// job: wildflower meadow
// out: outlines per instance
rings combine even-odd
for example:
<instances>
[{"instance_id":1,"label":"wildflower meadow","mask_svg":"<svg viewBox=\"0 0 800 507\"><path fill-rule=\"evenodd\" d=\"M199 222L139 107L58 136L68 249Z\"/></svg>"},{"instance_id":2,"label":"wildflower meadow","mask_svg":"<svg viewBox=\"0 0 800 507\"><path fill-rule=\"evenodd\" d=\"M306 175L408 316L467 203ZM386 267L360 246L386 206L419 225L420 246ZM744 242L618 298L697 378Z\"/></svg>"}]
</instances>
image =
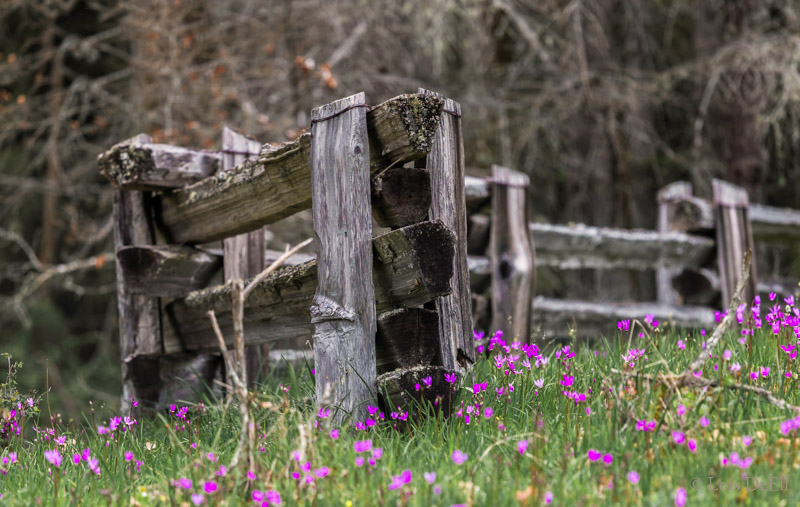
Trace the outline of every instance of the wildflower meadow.
<instances>
[{"instance_id":1,"label":"wildflower meadow","mask_svg":"<svg viewBox=\"0 0 800 507\"><path fill-rule=\"evenodd\" d=\"M257 443L252 468L245 459L230 464L239 441L240 413L231 399L189 405L176 400L167 413L148 415L131 399L131 416L98 420L88 411L83 421L62 421L47 410L47 395L20 394L14 380L15 363L9 358L9 376L0 387L0 505L444 505L596 505L601 504L690 505L796 505L800 500L800 411L800 382L797 368L800 310L793 298L771 295L735 309L731 326L715 344L712 330L679 331L652 318L619 321L617 334L586 344L562 344L545 347L506 340L501 333L475 335L480 361L464 375L447 375L452 391L429 407L369 407L367 419L333 425L332 408L314 406L314 368L290 369L285 377L270 379L253 397ZM432 381L426 378L416 388L423 392ZM449 404L451 417L438 410Z\"/></svg>"}]
</instances>

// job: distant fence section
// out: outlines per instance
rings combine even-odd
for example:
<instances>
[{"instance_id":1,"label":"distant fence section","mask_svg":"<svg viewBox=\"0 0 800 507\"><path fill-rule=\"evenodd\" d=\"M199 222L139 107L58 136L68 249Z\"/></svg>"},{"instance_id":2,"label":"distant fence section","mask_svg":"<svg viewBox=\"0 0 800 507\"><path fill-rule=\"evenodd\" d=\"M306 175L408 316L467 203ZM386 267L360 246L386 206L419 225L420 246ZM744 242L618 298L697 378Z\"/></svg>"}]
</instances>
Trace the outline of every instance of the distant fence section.
<instances>
[{"instance_id":1,"label":"distant fence section","mask_svg":"<svg viewBox=\"0 0 800 507\"><path fill-rule=\"evenodd\" d=\"M254 378L270 354L265 345L286 338L313 341L317 402L336 409L338 419L349 413L361 419L377 397L386 404L410 408L414 385L431 376L435 385L424 392L431 400L448 389L443 373L463 371L475 361L467 264L463 148L460 104L424 89L415 94L402 95L375 106L367 106L363 92L312 110L311 132L278 146L256 142L226 128L220 152L156 144L144 134L117 145L99 157L100 170L114 186L114 218L125 409L131 397L160 409L176 399L193 399L220 374L219 342L208 313L213 310L230 349L237 322L232 313L232 281L256 277L279 253L267 249L263 227L306 209L312 209L317 254L302 256L258 282L244 301L243 322L249 378ZM373 234L373 219L382 229Z\"/></svg>"},{"instance_id":2,"label":"distant fence section","mask_svg":"<svg viewBox=\"0 0 800 507\"><path fill-rule=\"evenodd\" d=\"M526 331L514 328L509 320L516 317L508 312L502 319L494 315L495 279L503 275L492 267L496 257L506 255L492 247L493 229L498 223L495 217L497 188L504 183L496 179L494 169L492 178L466 177L466 199L468 211L468 258L473 294L473 309L476 326L488 330L500 329L519 338L542 338L565 339L578 336L589 338L612 333L617 320L653 315L655 320L689 328L714 326L714 310L726 307L731 289L735 284L743 252L757 242L784 243L800 241L800 210L784 209L749 203L745 190L723 181L714 180L715 200L709 201L692 196L692 186L684 182L672 183L658 193L659 218L658 230L630 230L596 227L580 224L561 225L529 223L528 227L535 249L535 265L564 270L589 268L606 269L655 270L657 274L657 302L608 303L553 299L539 296L529 300L531 319ZM786 295L797 290L796 280L759 280L753 263L750 294L774 292ZM516 318L524 321L521 310Z\"/></svg>"}]
</instances>

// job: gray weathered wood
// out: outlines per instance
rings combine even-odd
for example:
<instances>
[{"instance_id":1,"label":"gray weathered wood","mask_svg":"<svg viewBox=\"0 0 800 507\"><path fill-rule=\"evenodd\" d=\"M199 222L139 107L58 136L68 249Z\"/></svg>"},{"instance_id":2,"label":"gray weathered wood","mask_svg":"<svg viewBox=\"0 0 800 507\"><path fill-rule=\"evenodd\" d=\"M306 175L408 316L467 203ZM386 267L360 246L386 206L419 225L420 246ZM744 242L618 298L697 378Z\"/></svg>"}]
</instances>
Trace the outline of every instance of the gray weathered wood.
<instances>
[{"instance_id":1,"label":"gray weathered wood","mask_svg":"<svg viewBox=\"0 0 800 507\"><path fill-rule=\"evenodd\" d=\"M492 168L493 187L492 192L492 218L490 256L492 264L492 330L502 330L507 339L529 342L531 335L531 318L536 276L534 245L528 225L528 191L529 179L527 175L495 164Z\"/></svg>"},{"instance_id":2,"label":"gray weathered wood","mask_svg":"<svg viewBox=\"0 0 800 507\"><path fill-rule=\"evenodd\" d=\"M314 326L314 342L316 400L318 404L338 408L335 418L341 420L348 415L358 421L367 414L365 404L375 398L372 389L376 375L375 341L376 325L375 293L371 277L372 265L369 147L364 92L315 108L312 112L311 166L313 223L317 239L318 285L311 309L311 321Z\"/></svg>"},{"instance_id":3,"label":"gray weathered wood","mask_svg":"<svg viewBox=\"0 0 800 507\"><path fill-rule=\"evenodd\" d=\"M479 210L486 205L490 203L491 193L490 186L486 180L482 178L470 176L465 176L465 202L466 206L470 212L478 211Z\"/></svg>"},{"instance_id":4,"label":"gray weathered wood","mask_svg":"<svg viewBox=\"0 0 800 507\"><path fill-rule=\"evenodd\" d=\"M146 404L156 399L160 386L157 375L153 377L150 373L158 371L158 356L162 353L161 324L158 298L149 297L132 293L123 276L121 266L117 263L117 300L119 315L119 333L122 364L122 380L123 388L121 408L124 413L129 413L131 397ZM154 242L154 238L147 200L149 196L142 192L128 192L115 190L113 196L113 214L115 250L134 245L149 245ZM126 143L150 142L149 137L142 134L130 140Z\"/></svg>"},{"instance_id":5,"label":"gray weathered wood","mask_svg":"<svg viewBox=\"0 0 800 507\"><path fill-rule=\"evenodd\" d=\"M648 303L619 304L595 302L573 301L547 298L539 296L533 301L536 312L534 316L534 333L543 334L545 339L552 339L570 341L574 338L591 341L603 337L612 337L621 335L616 326L619 320L630 319L642 319L647 315L653 315L662 327L668 322L678 327L687 329L704 328L709 331L715 324L714 309L708 307L674 306Z\"/></svg>"},{"instance_id":6,"label":"gray weathered wood","mask_svg":"<svg viewBox=\"0 0 800 507\"><path fill-rule=\"evenodd\" d=\"M311 207L311 183L310 160L311 134L304 134L295 141L275 147L265 144L257 160L249 160L229 171L225 171L188 186L163 195L158 222L167 236L175 243L201 243L251 231ZM424 157L432 147L431 138L437 130L443 100L419 94L398 96L367 111L369 142L368 164L372 173Z\"/></svg>"},{"instance_id":7,"label":"gray weathered wood","mask_svg":"<svg viewBox=\"0 0 800 507\"><path fill-rule=\"evenodd\" d=\"M379 226L395 228L402 227L420 222L426 219L431 202L431 193L430 176L427 169L395 167L379 174L372 179L372 199L373 217Z\"/></svg>"},{"instance_id":8,"label":"gray weathered wood","mask_svg":"<svg viewBox=\"0 0 800 507\"><path fill-rule=\"evenodd\" d=\"M760 241L777 242L795 242L800 240L800 210L794 209L779 208L755 204L751 204L749 208L749 214L751 222L753 236Z\"/></svg>"},{"instance_id":9,"label":"gray weathered wood","mask_svg":"<svg viewBox=\"0 0 800 507\"><path fill-rule=\"evenodd\" d=\"M728 304L738 281L745 252L750 249L754 254L754 245L748 211L749 201L747 193L745 189L715 178L712 182L715 205L717 248L717 255L720 274L721 300L721 307L725 308ZM750 275L743 295L743 301L752 302L757 284L756 269L756 263L754 259L750 266Z\"/></svg>"},{"instance_id":10,"label":"gray weathered wood","mask_svg":"<svg viewBox=\"0 0 800 507\"><path fill-rule=\"evenodd\" d=\"M469 255L485 255L488 248L490 240L491 220L488 215L478 214L473 214L468 216L468 230L467 249Z\"/></svg>"},{"instance_id":11,"label":"gray weathered wood","mask_svg":"<svg viewBox=\"0 0 800 507\"><path fill-rule=\"evenodd\" d=\"M715 242L709 238L678 233L661 233L656 231L612 229L576 224L572 226L531 223L530 226L536 248L537 266L549 266L565 269L589 268L602 269L622 268L643 270L667 266L703 266L713 257Z\"/></svg>"},{"instance_id":12,"label":"gray weathered wood","mask_svg":"<svg viewBox=\"0 0 800 507\"><path fill-rule=\"evenodd\" d=\"M192 291L206 287L214 275L221 267L223 258L190 247L142 245L140 246L125 246L117 250L118 268L127 291L131 294L140 294L153 297L181 297Z\"/></svg>"},{"instance_id":13,"label":"gray weathered wood","mask_svg":"<svg viewBox=\"0 0 800 507\"><path fill-rule=\"evenodd\" d=\"M220 153L161 144L153 144L149 141L116 145L98 157L100 172L107 177L115 188L123 190L160 190L185 186L207 177L217 172L220 164Z\"/></svg>"},{"instance_id":14,"label":"gray weathered wood","mask_svg":"<svg viewBox=\"0 0 800 507\"><path fill-rule=\"evenodd\" d=\"M248 279L257 275L266 268L266 259L265 228L260 228L255 230L223 239L224 261L224 278L225 282ZM222 159L221 170L226 171L232 170L238 165L259 155L261 144L257 141L249 138L226 126L223 130L222 137ZM254 387L261 378L269 364L269 344L247 346L244 358L237 358L237 362L244 359L247 383L250 387Z\"/></svg>"},{"instance_id":15,"label":"gray weathered wood","mask_svg":"<svg viewBox=\"0 0 800 507\"><path fill-rule=\"evenodd\" d=\"M375 290L375 302L377 311L382 313L400 307L417 307L449 292L449 281L452 275L452 258L454 250L454 235L439 222L425 222L384 234L372 239L373 259L372 279ZM312 334L310 310L317 287L317 264L315 259L299 265L283 267L258 284L245 301L244 313L245 339L248 344L266 343L289 338L310 338ZM230 288L223 285L195 292L167 306L164 328L164 343L166 352L177 352L185 350L217 350L217 342L206 314L207 310L214 310L227 340L232 343L231 325Z\"/></svg>"},{"instance_id":16,"label":"gray weathered wood","mask_svg":"<svg viewBox=\"0 0 800 507\"><path fill-rule=\"evenodd\" d=\"M378 315L376 342L376 360L377 370L379 374L399 368L407 368L420 365L437 364L439 352L439 318L435 311L418 308L401 308Z\"/></svg>"},{"instance_id":17,"label":"gray weathered wood","mask_svg":"<svg viewBox=\"0 0 800 507\"><path fill-rule=\"evenodd\" d=\"M678 198L684 198L691 197L692 193L692 187L690 183L686 182L675 182L661 189L657 193L657 203L658 207L657 224L657 231L661 233L665 233L673 230L671 224L675 219L669 212L669 207L672 201ZM657 294L657 301L662 304L677 304L678 296L670 283L676 274L676 268L672 267L661 267L656 270Z\"/></svg>"},{"instance_id":18,"label":"gray weathered wood","mask_svg":"<svg viewBox=\"0 0 800 507\"><path fill-rule=\"evenodd\" d=\"M467 225L466 221L464 152L461 125L461 104L444 97L444 105L441 115L440 127L436 132L425 165L430 172L431 179L432 201L429 217L433 220L440 220L456 235L456 246L450 295L440 298L436 303L440 321L440 336L442 364L446 369L462 371L474 363L475 359L469 279L467 264ZM438 94L420 88L419 92L431 97L443 98Z\"/></svg>"}]
</instances>

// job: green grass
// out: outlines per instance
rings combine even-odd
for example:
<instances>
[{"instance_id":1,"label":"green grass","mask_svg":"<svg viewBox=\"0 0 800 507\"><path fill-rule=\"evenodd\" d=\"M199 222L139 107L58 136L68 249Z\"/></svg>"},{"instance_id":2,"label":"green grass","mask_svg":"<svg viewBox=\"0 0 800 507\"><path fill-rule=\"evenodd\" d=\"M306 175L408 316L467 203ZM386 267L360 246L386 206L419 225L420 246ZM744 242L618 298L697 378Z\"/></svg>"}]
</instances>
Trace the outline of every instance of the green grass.
<instances>
[{"instance_id":1,"label":"green grass","mask_svg":"<svg viewBox=\"0 0 800 507\"><path fill-rule=\"evenodd\" d=\"M455 384L452 401L462 413L446 420L438 415L404 423L388 419L362 432L349 424L341 428L338 439L331 438L329 419L320 418L313 402L313 375L306 369L266 384L256 399L258 446L253 480L248 479L246 464L218 475L220 465L228 465L238 442L239 411L235 403L189 407L184 420L170 413L151 420L143 417L128 431L99 436L96 427L109 421L93 421L90 412L82 423L54 423L54 435L48 435L46 400L39 400L40 412L15 417L27 419L24 435L2 439L0 459L17 452L17 463L0 464L0 503L12 505L58 505L155 504L191 505L191 494L202 495L203 504L252 505L253 490L278 492L284 505L539 505L550 491L554 505L638 504L674 506L677 489L685 488L689 505L708 504L796 505L800 500L800 461L797 435L780 432L781 423L796 416L790 411L776 408L761 395L725 388L670 388L666 383L649 383L640 375L625 377L612 369L652 375L679 373L700 353L703 336L676 332L663 324L639 338L639 332L619 334L594 347L583 346L566 363L551 349L548 363L540 368L521 365L526 354L514 349L516 375L494 364L500 345ZM791 404L800 404L797 365L777 346L796 342L790 321L776 337L765 321L765 328L756 330L751 349L739 342L739 329L729 332L703 369L703 376L726 384L739 383L765 388ZM384 452L374 465L355 466L356 456L371 457L369 452L356 453L353 442L368 440ZM101 474L90 471L87 463L73 464L72 456L89 447ZM576 403L564 395L561 383L567 373L575 379L567 390L587 393L586 401ZM754 460L747 470L721 464L732 452ZM621 357L629 347L645 349L644 356L627 369ZM696 440L696 452L674 442L673 431L681 431L687 440ZM43 452L57 448L64 459L58 468L47 462ZM592 449L613 456L613 462L590 461L586 454ZM390 490L394 477L409 469L411 481ZM751 382L749 371L769 367L769 375ZM653 431L636 431L638 421L657 421ZM464 463L456 464L451 456L456 449L468 455ZM172 484L183 477L192 481L191 491ZM511 383L514 392L498 397L495 390ZM473 396L472 385L485 382L487 391ZM467 424L464 417L468 405L479 405ZM217 492L203 493L204 482L216 482ZM640 475L637 485L627 479L632 470ZM732 375L729 367L738 361L742 371ZM436 472L436 479L430 485L423 474ZM727 348L733 353L729 361L720 357ZM487 407L494 411L490 419L483 416ZM742 437L752 437L749 447L743 444ZM534 386L535 379L543 379L543 388ZM521 454L518 442L529 442ZM126 451L135 455L129 463L125 458ZM678 339L686 342L685 350L678 347ZM308 474L300 466L310 462ZM291 457L299 450L299 462Z\"/></svg>"}]
</instances>

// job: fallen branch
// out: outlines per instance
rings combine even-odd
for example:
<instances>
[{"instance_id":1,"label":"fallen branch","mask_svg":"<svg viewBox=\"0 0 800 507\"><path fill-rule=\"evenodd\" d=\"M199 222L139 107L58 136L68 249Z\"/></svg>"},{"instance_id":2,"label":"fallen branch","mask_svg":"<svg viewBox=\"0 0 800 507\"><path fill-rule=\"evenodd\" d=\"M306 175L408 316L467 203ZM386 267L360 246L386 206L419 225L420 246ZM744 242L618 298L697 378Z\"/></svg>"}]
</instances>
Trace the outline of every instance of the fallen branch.
<instances>
[{"instance_id":1,"label":"fallen branch","mask_svg":"<svg viewBox=\"0 0 800 507\"><path fill-rule=\"evenodd\" d=\"M207 312L225 364L230 386L239 403L242 420L242 424L239 444L230 464L230 468L234 468L238 464L242 451L247 451L249 470L254 470L255 427L251 410L251 404L252 398L247 388L246 365L244 359L245 344L244 335L244 302L246 298L257 284L268 276L293 255L313 240L308 239L285 252L268 267L253 279L245 288L241 279L233 281L231 290L235 359L232 359L228 352L224 337L213 309Z\"/></svg>"}]
</instances>

